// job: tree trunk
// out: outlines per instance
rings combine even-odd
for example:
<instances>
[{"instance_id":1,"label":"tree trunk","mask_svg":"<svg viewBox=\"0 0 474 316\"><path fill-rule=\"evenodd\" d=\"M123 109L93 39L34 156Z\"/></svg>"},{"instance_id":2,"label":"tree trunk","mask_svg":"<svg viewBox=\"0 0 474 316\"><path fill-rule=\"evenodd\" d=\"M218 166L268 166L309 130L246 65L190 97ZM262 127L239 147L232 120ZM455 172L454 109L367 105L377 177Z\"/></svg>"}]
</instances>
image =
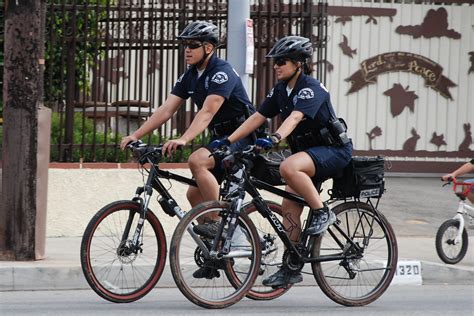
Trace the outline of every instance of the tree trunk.
<instances>
[{"instance_id":1,"label":"tree trunk","mask_svg":"<svg viewBox=\"0 0 474 316\"><path fill-rule=\"evenodd\" d=\"M0 215L0 259L7 260L35 260L35 226L37 206L36 198L37 192L37 146L38 114L37 110L42 100L42 82L44 59L44 47L42 3L40 0L7 0L5 6L5 30L4 85L3 89L4 101L3 167L2 182L3 203Z\"/></svg>"}]
</instances>

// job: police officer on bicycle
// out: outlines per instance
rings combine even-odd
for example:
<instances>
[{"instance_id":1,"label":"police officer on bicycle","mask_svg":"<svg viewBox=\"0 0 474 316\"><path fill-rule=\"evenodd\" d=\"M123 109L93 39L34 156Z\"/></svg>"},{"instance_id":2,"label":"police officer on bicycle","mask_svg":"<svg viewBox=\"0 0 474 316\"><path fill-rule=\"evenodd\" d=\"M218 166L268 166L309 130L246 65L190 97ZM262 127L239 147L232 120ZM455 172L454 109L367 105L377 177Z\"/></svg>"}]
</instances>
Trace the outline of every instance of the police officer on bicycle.
<instances>
[{"instance_id":1,"label":"police officer on bicycle","mask_svg":"<svg viewBox=\"0 0 474 316\"><path fill-rule=\"evenodd\" d=\"M214 147L231 144L246 136L266 120L279 114L282 120L282 124L275 133L268 138L260 138L256 140L256 145L265 149L275 146L282 140L287 139L293 154L281 163L280 172L287 185L286 190L301 195L310 206L313 216L306 232L312 235L321 234L336 220L335 215L322 201L314 184L333 176L350 162L352 154L352 141L347 137L345 124L336 117L329 93L323 84L308 75L311 71L305 61L312 56L313 49L309 39L297 36L288 36L277 41L266 57L274 59L274 70L279 81L270 92L261 106L243 125L227 138L217 140L211 145ZM291 240L298 243L301 230L301 215L303 206L284 198L282 205L283 223ZM262 281L265 286L280 287L303 281L301 272L291 270L284 264L278 272Z\"/></svg>"},{"instance_id":2,"label":"police officer on bicycle","mask_svg":"<svg viewBox=\"0 0 474 316\"><path fill-rule=\"evenodd\" d=\"M231 134L251 114L255 112L237 72L232 67L229 63L216 56L216 49L219 43L217 27L213 24L203 21L195 21L186 26L182 33L177 37L185 47L185 58L189 67L177 80L170 94L166 100L141 127L132 134L123 138L121 144L123 150L129 142L137 140L161 126L184 104L186 99L191 98L199 109L190 126L179 138L170 140L163 145L163 153L170 155L179 147L185 145L208 128L211 135L211 141ZM191 154L188 161L189 167L199 187L190 186L186 194L191 206L194 206L205 201L218 200L219 196L219 182L223 172L219 163L209 156L211 151L206 148L200 148ZM254 138L246 137L232 145L231 150L239 150L254 142ZM197 272L195 277L206 277ZM206 230L210 227L198 225Z\"/></svg>"}]
</instances>

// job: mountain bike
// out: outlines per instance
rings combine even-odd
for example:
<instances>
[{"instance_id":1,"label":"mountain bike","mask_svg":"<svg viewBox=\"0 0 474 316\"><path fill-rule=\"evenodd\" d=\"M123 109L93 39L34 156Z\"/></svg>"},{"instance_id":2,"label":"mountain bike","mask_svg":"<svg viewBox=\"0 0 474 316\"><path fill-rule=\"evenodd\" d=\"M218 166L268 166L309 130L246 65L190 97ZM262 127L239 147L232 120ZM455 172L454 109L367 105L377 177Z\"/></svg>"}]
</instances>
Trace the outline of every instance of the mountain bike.
<instances>
[{"instance_id":1,"label":"mountain bike","mask_svg":"<svg viewBox=\"0 0 474 316\"><path fill-rule=\"evenodd\" d=\"M294 245L290 240L281 221L271 210L268 203L263 199L258 190L265 190L307 206L302 197L285 191L252 176L249 172L256 157L256 146L250 146L245 151L230 153L224 149L218 150L213 154L222 156L222 163L228 175L222 185L228 190L223 201L208 202L197 206L187 213L177 226L171 241L170 263L173 276L181 292L194 303L206 307L213 307L196 285L192 275L193 267L193 259L196 249L206 254L208 260L224 260L237 254L228 248L236 229L236 223L242 222L251 226L241 208L242 202L248 192L259 214L266 220L274 230L273 235L269 234L269 242L279 238L286 248L282 257L267 263L263 259L261 264L252 264L252 260L259 260L261 256L260 252L255 256L251 249L242 248L238 255L247 258L247 266L252 266L250 269L260 266L285 264L291 270L300 271L307 262L311 264L313 276L323 292L332 300L345 306L359 306L369 304L381 296L390 284L396 270L398 254L396 237L390 224L385 217L377 208L378 202L374 205L369 194L364 192L365 202L361 198L345 199L331 198L324 203L330 204L343 202L331 208L338 219L324 234L312 236L306 233L312 214L309 213L298 243ZM205 249L193 238L190 227L197 222L202 222L201 217L212 213L219 225L215 235ZM252 278L241 277L239 269L231 264L213 266L214 270L224 272L233 285L245 287L247 282L252 282ZM217 279L208 292L225 292L226 288Z\"/></svg>"},{"instance_id":2,"label":"mountain bike","mask_svg":"<svg viewBox=\"0 0 474 316\"><path fill-rule=\"evenodd\" d=\"M127 147L136 158L140 170L144 176L144 185L138 187L132 199L112 202L101 209L91 219L84 232L80 252L81 264L84 275L88 283L95 292L104 299L118 303L132 302L141 298L151 291L161 277L165 266L167 250L166 236L157 214L148 208L154 189L158 194L158 202L165 214L182 219L185 214L160 179L174 180L184 184L196 186L196 182L192 179L160 169L159 163L162 159L162 146L149 146L140 142L134 142ZM252 299L261 300L268 300L279 296L285 292L280 289L261 288L257 282L254 288L236 288L228 294L230 297L246 295ZM243 211L251 216L257 210L252 203L246 203ZM281 206L273 202L269 207L277 214L281 214ZM256 221L260 235L264 235L267 228L259 226ZM197 255L196 259L199 265L204 264ZM273 273L272 268L259 270L268 270L267 273ZM277 253L278 249L273 247L272 253Z\"/></svg>"},{"instance_id":3,"label":"mountain bike","mask_svg":"<svg viewBox=\"0 0 474 316\"><path fill-rule=\"evenodd\" d=\"M459 181L452 177L444 186L451 184L453 184L453 190L455 194L460 200L457 209L456 215L452 218L442 223L437 232L436 237L436 250L439 257L442 261L448 264L454 264L458 263L463 259L467 252L469 239L465 223L466 223L465 218L469 220L470 224L474 222L474 207L470 206L466 201L467 196L472 190L474 183L471 183Z\"/></svg>"}]
</instances>

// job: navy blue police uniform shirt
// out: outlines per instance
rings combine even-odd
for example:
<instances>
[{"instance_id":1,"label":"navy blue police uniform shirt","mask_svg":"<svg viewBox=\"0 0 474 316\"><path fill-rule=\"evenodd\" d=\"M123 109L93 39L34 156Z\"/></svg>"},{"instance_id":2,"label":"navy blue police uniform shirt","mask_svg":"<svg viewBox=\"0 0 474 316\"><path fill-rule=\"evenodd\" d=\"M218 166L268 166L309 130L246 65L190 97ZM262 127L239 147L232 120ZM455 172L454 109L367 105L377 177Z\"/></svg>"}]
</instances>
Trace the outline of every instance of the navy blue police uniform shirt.
<instances>
[{"instance_id":1,"label":"navy blue police uniform shirt","mask_svg":"<svg viewBox=\"0 0 474 316\"><path fill-rule=\"evenodd\" d=\"M331 118L336 117L330 100L330 96L327 90L322 83L312 77L301 74L289 96L286 89L286 82L282 81L276 84L267 96L265 100L258 110L259 113L268 118L272 118L279 113L283 122L294 110L302 112L305 115L303 119L293 131L290 135L293 136L302 135L312 130L327 127Z\"/></svg>"},{"instance_id":2,"label":"navy blue police uniform shirt","mask_svg":"<svg viewBox=\"0 0 474 316\"><path fill-rule=\"evenodd\" d=\"M246 114L247 108L250 114L254 113L255 109L251 103L245 90L238 74L229 63L219 58L213 54L210 59L206 68L199 78L197 70L195 66L190 66L185 73L179 77L171 93L181 98L186 99L190 97L195 103L199 109L201 109L207 96L215 94L224 97L224 102L209 124L211 125L241 116Z\"/></svg>"}]
</instances>

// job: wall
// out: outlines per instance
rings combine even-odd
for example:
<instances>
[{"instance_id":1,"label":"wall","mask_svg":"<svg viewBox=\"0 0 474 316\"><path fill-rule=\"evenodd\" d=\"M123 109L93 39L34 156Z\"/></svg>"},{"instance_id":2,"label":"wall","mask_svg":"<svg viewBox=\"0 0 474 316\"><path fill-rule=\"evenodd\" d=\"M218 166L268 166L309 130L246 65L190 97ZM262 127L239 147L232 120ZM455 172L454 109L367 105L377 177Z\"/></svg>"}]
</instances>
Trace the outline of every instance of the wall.
<instances>
[{"instance_id":1,"label":"wall","mask_svg":"<svg viewBox=\"0 0 474 316\"><path fill-rule=\"evenodd\" d=\"M474 128L474 107L472 101L474 97L474 6L467 4L457 5L404 4L332 0L329 4L329 28L327 85L338 114L346 119L358 154L380 154L388 156L400 171L418 171L433 172L450 169L472 155L472 132Z\"/></svg>"},{"instance_id":2,"label":"wall","mask_svg":"<svg viewBox=\"0 0 474 316\"><path fill-rule=\"evenodd\" d=\"M142 174L136 169L63 169L66 164L61 164L63 168L49 168L47 224L46 233L47 237L63 237L82 236L89 221L97 211L105 205L117 200L131 200L137 187L143 185ZM178 221L176 217L172 218L162 212L156 199L158 194L154 190L150 208L159 218L167 235L171 236ZM170 182L164 180L165 187L169 189L171 195L178 201L178 205L186 211L191 208L186 199L187 186L174 181ZM190 169L171 169L170 171L181 175L190 176ZM263 196L276 202L281 202L281 198L276 198L268 193ZM323 188L330 188L332 185L330 181L326 181ZM328 198L325 193L322 198Z\"/></svg>"}]
</instances>

